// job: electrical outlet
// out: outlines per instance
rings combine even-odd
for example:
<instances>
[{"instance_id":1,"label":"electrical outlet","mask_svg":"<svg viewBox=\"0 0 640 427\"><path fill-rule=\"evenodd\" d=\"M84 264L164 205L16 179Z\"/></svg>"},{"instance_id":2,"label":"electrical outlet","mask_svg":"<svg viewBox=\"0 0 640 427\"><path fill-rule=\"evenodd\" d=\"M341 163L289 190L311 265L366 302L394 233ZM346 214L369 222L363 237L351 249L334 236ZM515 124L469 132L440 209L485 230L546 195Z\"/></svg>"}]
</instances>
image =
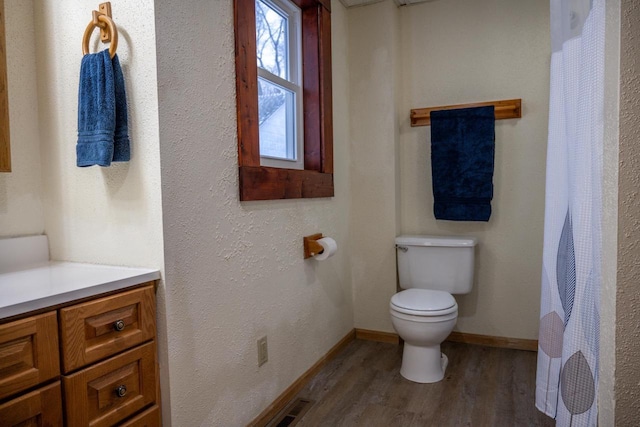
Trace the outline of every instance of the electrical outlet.
<instances>
[{"instance_id":1,"label":"electrical outlet","mask_svg":"<svg viewBox=\"0 0 640 427\"><path fill-rule=\"evenodd\" d=\"M258 366L261 366L265 364L268 360L268 358L267 335L257 340L258 352Z\"/></svg>"}]
</instances>

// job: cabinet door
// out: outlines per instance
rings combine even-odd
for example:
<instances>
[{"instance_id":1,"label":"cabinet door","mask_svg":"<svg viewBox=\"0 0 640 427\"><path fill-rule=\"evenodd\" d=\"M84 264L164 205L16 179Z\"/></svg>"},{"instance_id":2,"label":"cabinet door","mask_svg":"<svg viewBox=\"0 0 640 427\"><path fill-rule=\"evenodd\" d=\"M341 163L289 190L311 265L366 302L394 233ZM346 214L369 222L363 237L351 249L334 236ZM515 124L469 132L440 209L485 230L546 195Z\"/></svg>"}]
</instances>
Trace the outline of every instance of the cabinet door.
<instances>
[{"instance_id":1,"label":"cabinet door","mask_svg":"<svg viewBox=\"0 0 640 427\"><path fill-rule=\"evenodd\" d=\"M0 427L12 427L16 426L25 427L34 427L38 426L55 427L63 425L61 392L60 387L60 380L55 383L26 394L0 405Z\"/></svg>"},{"instance_id":2,"label":"cabinet door","mask_svg":"<svg viewBox=\"0 0 640 427\"><path fill-rule=\"evenodd\" d=\"M153 285L142 288L68 307L60 310L61 332L61 337L63 352L63 369L66 374L96 361L101 360L154 338L155 334L155 295Z\"/></svg>"},{"instance_id":3,"label":"cabinet door","mask_svg":"<svg viewBox=\"0 0 640 427\"><path fill-rule=\"evenodd\" d=\"M160 418L161 420L159 406L155 405L153 407L147 410L141 414L126 422L120 425L120 427L157 427L161 425Z\"/></svg>"},{"instance_id":4,"label":"cabinet door","mask_svg":"<svg viewBox=\"0 0 640 427\"><path fill-rule=\"evenodd\" d=\"M65 395L66 418L68 427L85 426L89 425L93 427L111 426L133 415L142 409L156 402L155 342L150 342L63 378Z\"/></svg>"},{"instance_id":5,"label":"cabinet door","mask_svg":"<svg viewBox=\"0 0 640 427\"><path fill-rule=\"evenodd\" d=\"M30 388L59 375L59 353L57 320L55 311L0 325L0 399Z\"/></svg>"}]
</instances>

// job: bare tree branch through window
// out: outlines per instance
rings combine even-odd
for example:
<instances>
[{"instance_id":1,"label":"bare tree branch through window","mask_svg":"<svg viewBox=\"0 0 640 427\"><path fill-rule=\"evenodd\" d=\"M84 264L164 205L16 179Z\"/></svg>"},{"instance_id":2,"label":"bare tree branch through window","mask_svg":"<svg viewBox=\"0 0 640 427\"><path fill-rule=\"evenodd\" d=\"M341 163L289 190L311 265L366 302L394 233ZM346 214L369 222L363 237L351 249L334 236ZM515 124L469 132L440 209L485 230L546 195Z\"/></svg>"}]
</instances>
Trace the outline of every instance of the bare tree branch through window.
<instances>
[{"instance_id":1,"label":"bare tree branch through window","mask_svg":"<svg viewBox=\"0 0 640 427\"><path fill-rule=\"evenodd\" d=\"M256 0L256 46L258 66L281 78L288 79L287 48L287 19L273 8L259 0ZM258 94L260 99L259 118L259 124L263 123L285 103L285 93L275 85L259 80Z\"/></svg>"}]
</instances>

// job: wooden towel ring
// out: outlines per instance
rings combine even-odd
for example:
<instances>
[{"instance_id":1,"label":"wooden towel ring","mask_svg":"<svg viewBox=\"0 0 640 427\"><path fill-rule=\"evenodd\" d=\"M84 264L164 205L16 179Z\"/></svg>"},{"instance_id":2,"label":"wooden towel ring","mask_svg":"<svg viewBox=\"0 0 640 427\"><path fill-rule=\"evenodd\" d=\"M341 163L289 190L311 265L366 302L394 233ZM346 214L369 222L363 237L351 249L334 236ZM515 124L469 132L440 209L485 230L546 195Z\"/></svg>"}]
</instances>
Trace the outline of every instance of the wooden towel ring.
<instances>
[{"instance_id":1,"label":"wooden towel ring","mask_svg":"<svg viewBox=\"0 0 640 427\"><path fill-rule=\"evenodd\" d=\"M115 57L118 41L118 34L116 26L112 19L106 15L101 14L96 17L97 23L92 20L85 29L82 42L82 49L83 55L89 54L89 43L91 35L95 27L107 28L111 36L111 41L109 49L109 53L111 58Z\"/></svg>"}]
</instances>

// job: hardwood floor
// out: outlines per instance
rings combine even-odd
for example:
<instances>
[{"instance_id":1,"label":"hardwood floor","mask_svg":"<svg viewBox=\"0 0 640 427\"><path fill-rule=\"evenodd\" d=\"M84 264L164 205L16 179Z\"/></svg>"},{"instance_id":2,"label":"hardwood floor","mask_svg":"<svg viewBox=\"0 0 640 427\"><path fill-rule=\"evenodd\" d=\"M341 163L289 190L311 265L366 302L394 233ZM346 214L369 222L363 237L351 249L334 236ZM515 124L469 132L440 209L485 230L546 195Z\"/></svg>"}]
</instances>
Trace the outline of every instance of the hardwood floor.
<instances>
[{"instance_id":1,"label":"hardwood floor","mask_svg":"<svg viewBox=\"0 0 640 427\"><path fill-rule=\"evenodd\" d=\"M417 384L400 377L402 347L391 344L357 340L347 346L343 352L325 366L297 396L316 401L307 413L296 423L296 427L335 426L435 426L439 427L478 426L504 427L517 426L554 426L554 421L536 410L534 405L536 353L523 351L447 342L443 343L442 350L449 358L449 364L444 381L433 384Z\"/></svg>"}]
</instances>

